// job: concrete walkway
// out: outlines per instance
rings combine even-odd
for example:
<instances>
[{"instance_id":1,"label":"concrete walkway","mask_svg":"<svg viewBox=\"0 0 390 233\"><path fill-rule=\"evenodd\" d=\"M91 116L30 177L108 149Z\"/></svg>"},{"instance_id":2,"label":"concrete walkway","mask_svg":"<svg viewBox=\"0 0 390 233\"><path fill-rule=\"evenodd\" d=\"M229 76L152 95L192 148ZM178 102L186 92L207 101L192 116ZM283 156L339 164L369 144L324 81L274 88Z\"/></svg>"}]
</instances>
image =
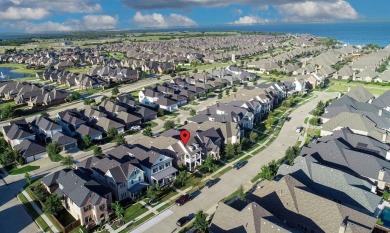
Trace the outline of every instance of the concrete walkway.
<instances>
[{"instance_id":1,"label":"concrete walkway","mask_svg":"<svg viewBox=\"0 0 390 233\"><path fill-rule=\"evenodd\" d=\"M46 223L54 233L58 232L57 228L53 225L52 221L49 220L49 219L41 210L31 198L28 193L25 190L21 190L21 192L26 198L30 203L35 210Z\"/></svg>"}]
</instances>

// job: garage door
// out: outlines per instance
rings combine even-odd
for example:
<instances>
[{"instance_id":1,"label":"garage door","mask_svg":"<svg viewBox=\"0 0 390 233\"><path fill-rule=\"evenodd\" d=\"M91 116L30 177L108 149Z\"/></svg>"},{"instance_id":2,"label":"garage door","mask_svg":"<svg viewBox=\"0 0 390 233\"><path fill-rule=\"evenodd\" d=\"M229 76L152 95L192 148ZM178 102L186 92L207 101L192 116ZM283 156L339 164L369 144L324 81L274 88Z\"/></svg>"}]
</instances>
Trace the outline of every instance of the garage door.
<instances>
[{"instance_id":1,"label":"garage door","mask_svg":"<svg viewBox=\"0 0 390 233\"><path fill-rule=\"evenodd\" d=\"M26 158L26 162L29 163L34 161L34 156L31 156Z\"/></svg>"},{"instance_id":2,"label":"garage door","mask_svg":"<svg viewBox=\"0 0 390 233\"><path fill-rule=\"evenodd\" d=\"M48 156L49 155L45 152L46 153L42 153L34 156L35 158L35 160L37 160Z\"/></svg>"}]
</instances>

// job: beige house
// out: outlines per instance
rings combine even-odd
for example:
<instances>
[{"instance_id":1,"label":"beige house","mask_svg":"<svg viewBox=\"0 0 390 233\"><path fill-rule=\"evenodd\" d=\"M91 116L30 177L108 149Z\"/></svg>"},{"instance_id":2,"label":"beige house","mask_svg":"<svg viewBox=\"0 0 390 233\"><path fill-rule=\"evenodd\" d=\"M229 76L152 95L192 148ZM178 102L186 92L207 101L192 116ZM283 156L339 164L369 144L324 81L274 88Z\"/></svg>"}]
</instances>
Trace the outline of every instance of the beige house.
<instances>
[{"instance_id":1,"label":"beige house","mask_svg":"<svg viewBox=\"0 0 390 233\"><path fill-rule=\"evenodd\" d=\"M109 208L112 201L112 196L110 191L82 172L78 170L73 170L69 171L61 170L42 178L42 184L46 187L50 194L54 194L55 193L62 197L64 207L76 220L80 220L81 224L91 227L108 221L110 212Z\"/></svg>"}]
</instances>

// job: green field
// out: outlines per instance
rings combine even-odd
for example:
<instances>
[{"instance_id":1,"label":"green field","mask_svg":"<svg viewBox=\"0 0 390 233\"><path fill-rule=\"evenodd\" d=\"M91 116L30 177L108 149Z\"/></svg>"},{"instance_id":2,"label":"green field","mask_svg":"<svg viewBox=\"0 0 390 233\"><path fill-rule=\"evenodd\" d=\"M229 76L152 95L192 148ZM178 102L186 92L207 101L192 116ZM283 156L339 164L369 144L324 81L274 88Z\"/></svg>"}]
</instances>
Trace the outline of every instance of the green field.
<instances>
[{"instance_id":1,"label":"green field","mask_svg":"<svg viewBox=\"0 0 390 233\"><path fill-rule=\"evenodd\" d=\"M11 175L17 175L26 173L36 170L40 168L40 166L32 166L28 165L20 168L16 168L10 169L12 170L8 173Z\"/></svg>"},{"instance_id":2,"label":"green field","mask_svg":"<svg viewBox=\"0 0 390 233\"><path fill-rule=\"evenodd\" d=\"M333 80L333 78L330 82L329 88L325 91L332 92L343 92L343 93L347 92L349 87L352 88L356 86L363 86L368 90L374 95L380 95L387 91L388 90L390 90L390 85L386 84L376 83L353 82L354 81L349 82L341 80Z\"/></svg>"}]
</instances>

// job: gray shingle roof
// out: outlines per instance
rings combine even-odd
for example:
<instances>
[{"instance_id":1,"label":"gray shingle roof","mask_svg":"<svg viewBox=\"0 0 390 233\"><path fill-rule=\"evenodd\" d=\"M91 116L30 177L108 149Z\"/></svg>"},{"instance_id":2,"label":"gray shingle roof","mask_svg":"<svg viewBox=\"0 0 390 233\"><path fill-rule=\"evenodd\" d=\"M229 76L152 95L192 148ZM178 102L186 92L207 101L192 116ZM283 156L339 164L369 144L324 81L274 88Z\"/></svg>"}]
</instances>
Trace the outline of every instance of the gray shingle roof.
<instances>
[{"instance_id":1,"label":"gray shingle roof","mask_svg":"<svg viewBox=\"0 0 390 233\"><path fill-rule=\"evenodd\" d=\"M58 142L60 146L63 146L75 143L77 143L77 139L70 137L66 135L61 132L58 132L53 136L52 141L54 142Z\"/></svg>"},{"instance_id":2,"label":"gray shingle roof","mask_svg":"<svg viewBox=\"0 0 390 233\"><path fill-rule=\"evenodd\" d=\"M42 145L37 142L33 141L29 139L25 139L27 140L23 140L22 143L19 144L14 147L14 149L18 151L21 156L25 158L36 155L46 152L46 148Z\"/></svg>"}]
</instances>

